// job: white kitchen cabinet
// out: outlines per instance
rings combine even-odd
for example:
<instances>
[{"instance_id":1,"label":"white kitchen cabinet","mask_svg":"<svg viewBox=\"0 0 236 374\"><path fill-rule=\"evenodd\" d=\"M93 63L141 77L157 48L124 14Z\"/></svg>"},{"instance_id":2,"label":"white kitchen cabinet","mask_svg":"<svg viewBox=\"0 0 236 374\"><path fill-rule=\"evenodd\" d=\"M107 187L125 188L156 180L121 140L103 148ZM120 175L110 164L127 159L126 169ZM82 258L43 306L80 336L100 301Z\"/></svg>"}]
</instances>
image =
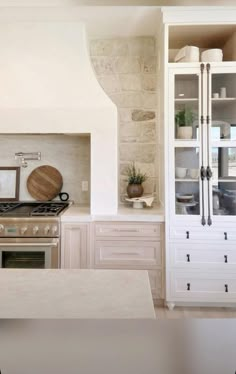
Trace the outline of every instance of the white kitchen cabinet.
<instances>
[{"instance_id":1,"label":"white kitchen cabinet","mask_svg":"<svg viewBox=\"0 0 236 374\"><path fill-rule=\"evenodd\" d=\"M61 268L70 269L79 269L88 268L89 250L89 224L83 223L62 223L61 234Z\"/></svg>"},{"instance_id":2,"label":"white kitchen cabinet","mask_svg":"<svg viewBox=\"0 0 236 374\"><path fill-rule=\"evenodd\" d=\"M192 305L209 303L222 306L236 303L235 282L236 238L235 230L236 218L236 61L230 58L222 62L191 62L173 63L173 58L179 49L187 45L198 46L202 50L210 48L220 48L224 49L224 45L236 30L236 8L230 12L212 9L209 24L201 9L193 10L185 8L183 12L176 12L163 8L163 24L161 28L159 44L163 56L160 61L160 74L164 96L160 98L161 111L160 120L163 131L164 162L161 167L165 172L166 246L166 303L171 308L180 303ZM189 128L183 136L183 115ZM220 41L217 35L225 35ZM223 33L227 29L229 33Z\"/></svg>"},{"instance_id":3,"label":"white kitchen cabinet","mask_svg":"<svg viewBox=\"0 0 236 374\"><path fill-rule=\"evenodd\" d=\"M135 222L95 222L93 230L93 241L91 257L91 267L99 269L143 269L148 270L153 299L156 301L164 298L165 291L164 288L164 251L163 247L164 233L164 225L159 223Z\"/></svg>"},{"instance_id":4,"label":"white kitchen cabinet","mask_svg":"<svg viewBox=\"0 0 236 374\"><path fill-rule=\"evenodd\" d=\"M227 297L236 302L236 294L232 290L231 274L235 266L236 252L236 237L234 228L236 220L236 63L222 63L209 64L172 64L169 68L169 106L168 129L169 160L168 164L169 188L169 225L167 245L167 300L168 305L173 305L175 301L187 302L194 301L226 302ZM178 113L185 111L186 116L195 117L190 119L192 130L184 140L179 132ZM220 87L225 87L229 97L216 99L212 97L215 91L220 92ZM191 267L203 275L192 279L185 276ZM210 279L206 279L207 270L215 272ZM181 202L180 199L189 195L189 201ZM224 279L219 279L218 274L224 274Z\"/></svg>"}]
</instances>

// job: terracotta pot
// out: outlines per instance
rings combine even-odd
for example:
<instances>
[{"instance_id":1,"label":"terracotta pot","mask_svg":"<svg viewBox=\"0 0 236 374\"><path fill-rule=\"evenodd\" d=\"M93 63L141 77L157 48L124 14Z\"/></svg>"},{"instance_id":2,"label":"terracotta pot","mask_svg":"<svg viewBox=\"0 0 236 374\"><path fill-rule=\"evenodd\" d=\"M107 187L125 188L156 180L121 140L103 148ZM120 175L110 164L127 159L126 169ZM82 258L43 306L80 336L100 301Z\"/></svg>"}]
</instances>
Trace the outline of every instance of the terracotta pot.
<instances>
[{"instance_id":1,"label":"terracotta pot","mask_svg":"<svg viewBox=\"0 0 236 374\"><path fill-rule=\"evenodd\" d=\"M129 184L127 187L127 193L129 198L141 197L143 194L144 190L142 185L140 184Z\"/></svg>"}]
</instances>

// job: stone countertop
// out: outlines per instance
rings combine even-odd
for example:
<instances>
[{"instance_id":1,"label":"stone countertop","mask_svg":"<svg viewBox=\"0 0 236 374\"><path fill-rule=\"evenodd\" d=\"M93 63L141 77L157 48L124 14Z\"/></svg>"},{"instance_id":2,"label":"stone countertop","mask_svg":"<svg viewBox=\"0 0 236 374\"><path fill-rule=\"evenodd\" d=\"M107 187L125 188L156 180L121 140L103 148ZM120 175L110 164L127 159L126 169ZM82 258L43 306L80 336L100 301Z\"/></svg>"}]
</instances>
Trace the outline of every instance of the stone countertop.
<instances>
[{"instance_id":1,"label":"stone countertop","mask_svg":"<svg viewBox=\"0 0 236 374\"><path fill-rule=\"evenodd\" d=\"M71 270L61 269L0 269L0 318L54 318L113 319L146 318L151 319L155 318L155 314L147 270L87 270L75 269Z\"/></svg>"},{"instance_id":2,"label":"stone countertop","mask_svg":"<svg viewBox=\"0 0 236 374\"><path fill-rule=\"evenodd\" d=\"M111 215L91 215L89 207L80 206L76 205L71 205L61 216L61 222L81 222L104 221L117 221L150 222L164 222L165 218L164 217L164 211L163 207L158 206L150 207L151 208L146 207L141 209L137 209L127 206L119 206L117 214Z\"/></svg>"}]
</instances>

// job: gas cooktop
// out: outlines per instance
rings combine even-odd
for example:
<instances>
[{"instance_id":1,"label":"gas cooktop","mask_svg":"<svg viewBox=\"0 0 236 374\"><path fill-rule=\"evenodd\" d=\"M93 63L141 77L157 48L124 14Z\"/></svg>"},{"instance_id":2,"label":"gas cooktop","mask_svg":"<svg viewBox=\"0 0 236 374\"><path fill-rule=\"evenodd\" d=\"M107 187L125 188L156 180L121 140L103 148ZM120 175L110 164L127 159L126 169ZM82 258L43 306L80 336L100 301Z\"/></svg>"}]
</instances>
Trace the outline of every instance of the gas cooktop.
<instances>
[{"instance_id":1,"label":"gas cooktop","mask_svg":"<svg viewBox=\"0 0 236 374\"><path fill-rule=\"evenodd\" d=\"M30 202L32 201L26 202L9 202L0 202L0 216L9 217L23 217L46 216L58 216L65 208L69 206L69 202L61 202L57 201L47 202Z\"/></svg>"}]
</instances>

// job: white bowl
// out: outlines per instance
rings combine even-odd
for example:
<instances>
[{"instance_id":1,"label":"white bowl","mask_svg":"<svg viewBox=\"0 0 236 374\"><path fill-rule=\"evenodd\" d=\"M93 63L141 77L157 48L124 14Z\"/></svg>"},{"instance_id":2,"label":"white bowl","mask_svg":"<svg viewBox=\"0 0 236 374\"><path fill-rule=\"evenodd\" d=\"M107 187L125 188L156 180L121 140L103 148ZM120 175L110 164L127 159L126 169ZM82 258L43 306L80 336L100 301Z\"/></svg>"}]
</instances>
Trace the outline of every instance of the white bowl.
<instances>
[{"instance_id":1,"label":"white bowl","mask_svg":"<svg viewBox=\"0 0 236 374\"><path fill-rule=\"evenodd\" d=\"M210 49L201 53L201 61L204 62L221 62L223 59L223 54L222 49Z\"/></svg>"},{"instance_id":2,"label":"white bowl","mask_svg":"<svg viewBox=\"0 0 236 374\"><path fill-rule=\"evenodd\" d=\"M195 179L197 179L199 175L199 169L189 169L188 173L189 173L190 178Z\"/></svg>"},{"instance_id":3,"label":"white bowl","mask_svg":"<svg viewBox=\"0 0 236 374\"><path fill-rule=\"evenodd\" d=\"M180 167L176 167L175 170L175 174L176 178L184 178L186 175L187 169L185 168Z\"/></svg>"}]
</instances>

